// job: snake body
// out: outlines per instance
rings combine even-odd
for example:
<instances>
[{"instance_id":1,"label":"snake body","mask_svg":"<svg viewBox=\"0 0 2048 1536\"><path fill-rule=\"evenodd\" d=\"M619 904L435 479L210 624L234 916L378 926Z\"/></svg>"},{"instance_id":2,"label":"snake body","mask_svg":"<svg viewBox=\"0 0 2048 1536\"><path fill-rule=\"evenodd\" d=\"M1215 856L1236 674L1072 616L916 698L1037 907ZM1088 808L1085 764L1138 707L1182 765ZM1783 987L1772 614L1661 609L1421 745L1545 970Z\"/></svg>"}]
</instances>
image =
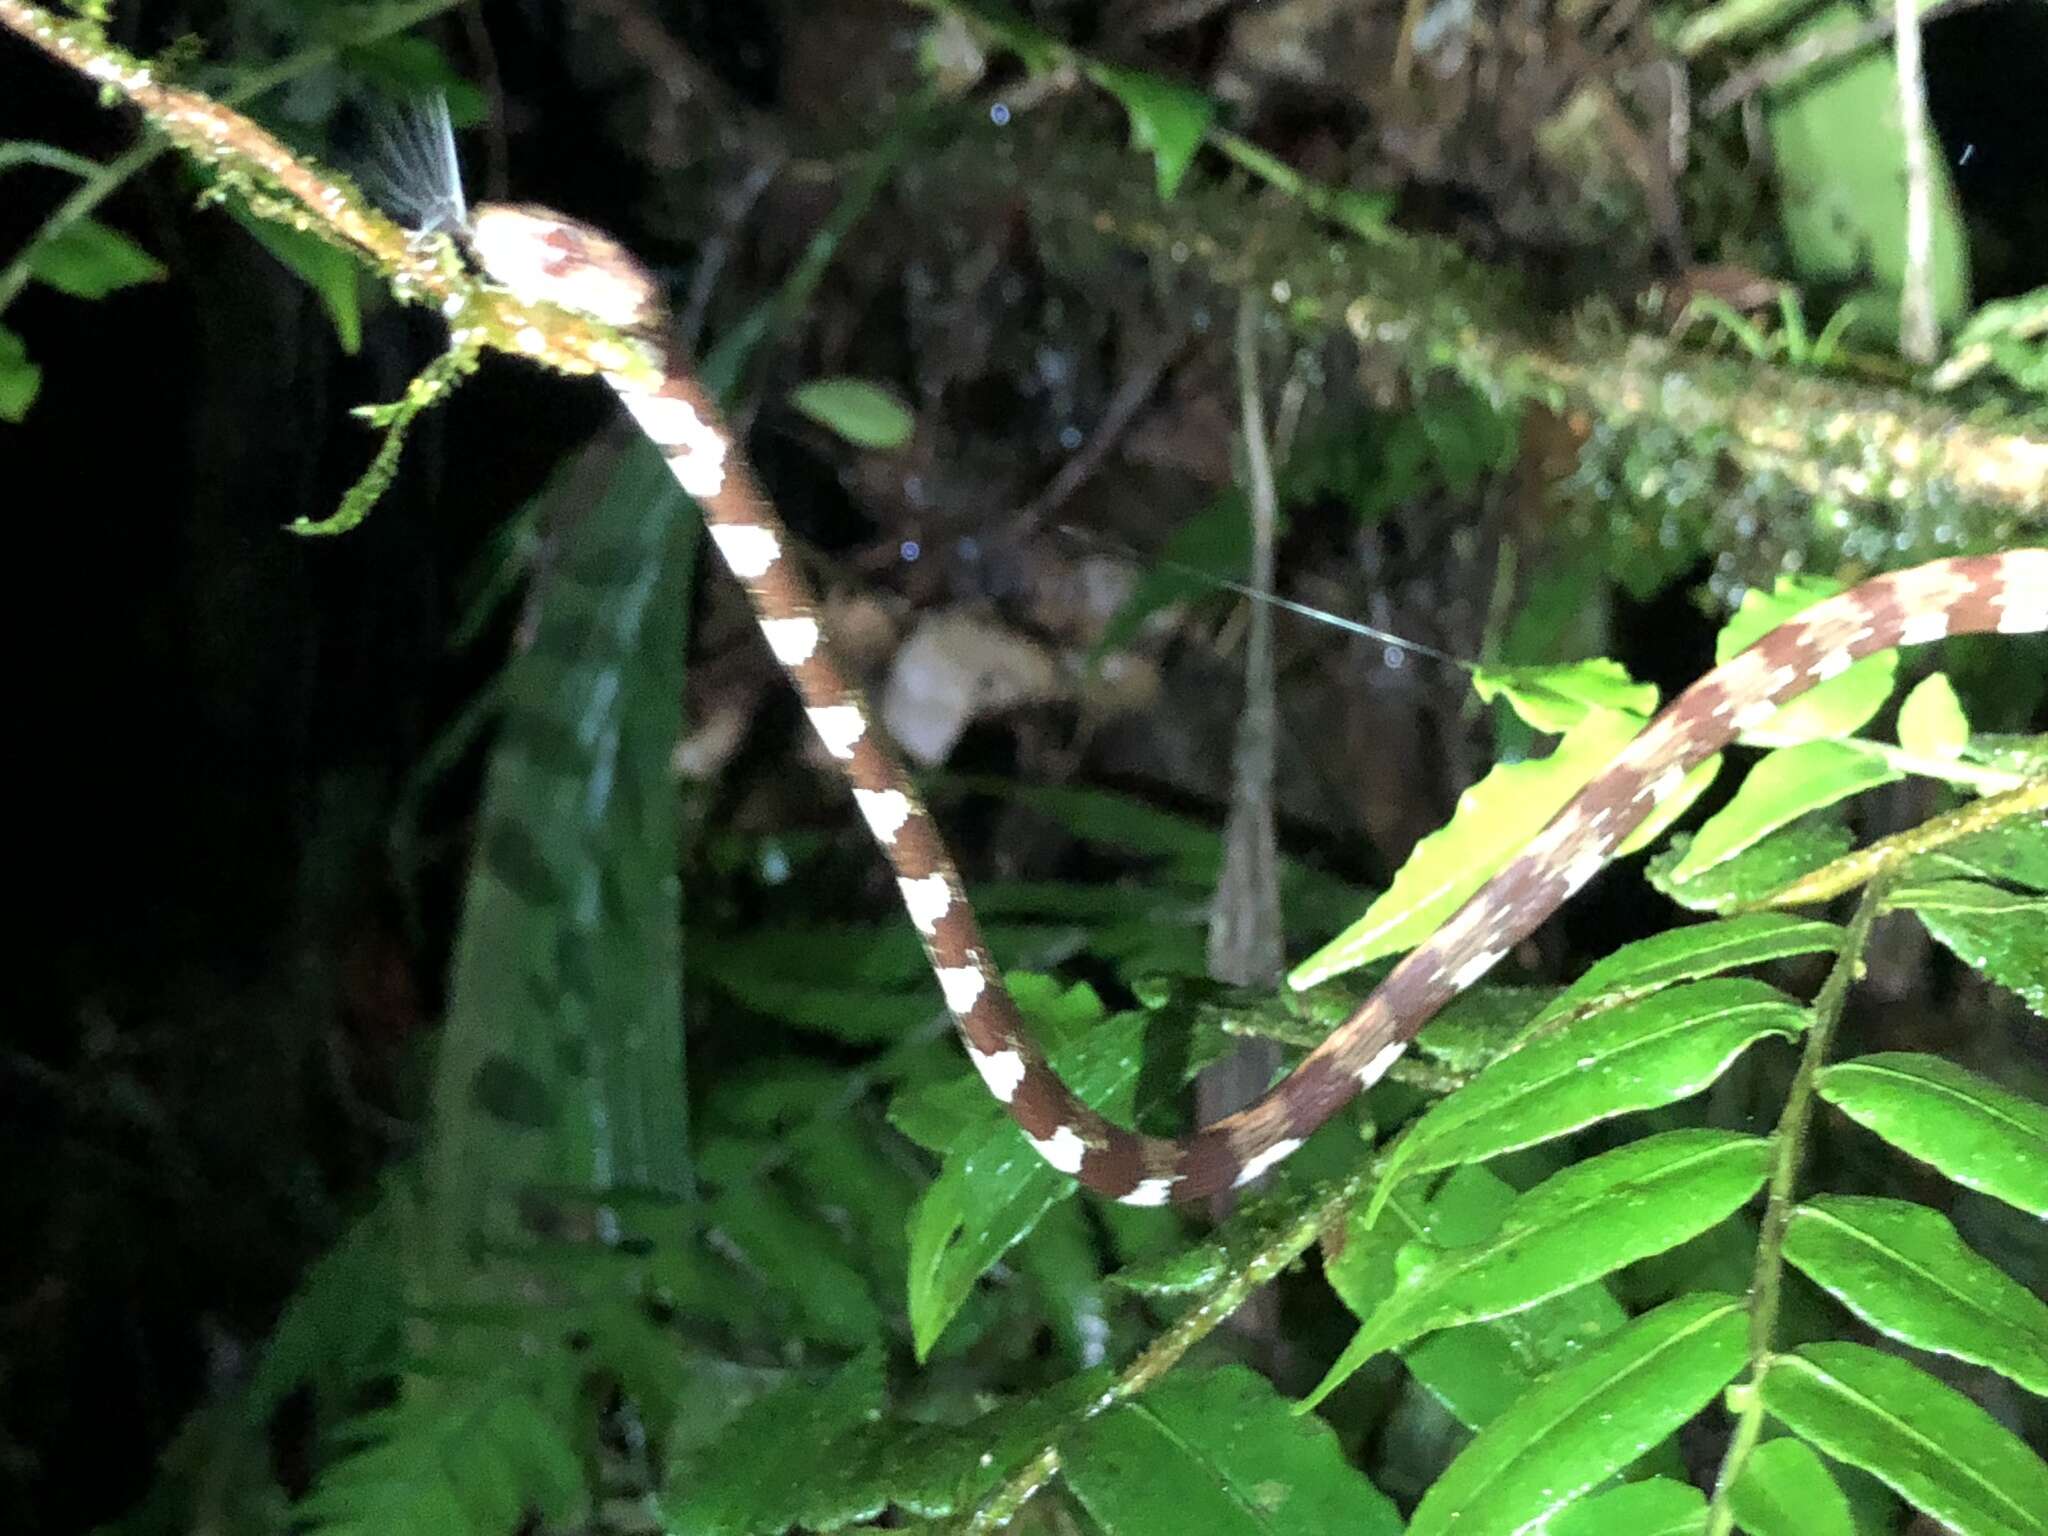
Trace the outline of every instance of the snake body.
<instances>
[{"instance_id":1,"label":"snake body","mask_svg":"<svg viewBox=\"0 0 2048 1536\"><path fill-rule=\"evenodd\" d=\"M861 697L828 650L816 599L797 566L784 525L705 391L663 335L658 285L609 237L544 208L489 203L474 209L466 239L485 273L527 301L548 300L637 334L657 363L651 374L607 376L628 412L664 455L681 487L699 504L724 562L748 594L765 641L797 690L813 729L850 784L855 801L893 873L972 1065L1050 1166L1108 1197L1137 1206L1198 1199L1250 1182L1282 1160L1354 1096L1378 1081L1422 1026L1455 995L1468 988L1600 870L1625 836L1681 787L1688 771L1795 696L1873 652L1969 632L2024 633L2048 629L2048 548L1948 559L1877 577L1808 609L1697 681L1671 703L1507 865L1416 950L1283 1081L1250 1107L1177 1140L1148 1137L1109 1122L1080 1101L1053 1071L1006 991L941 835Z\"/></svg>"}]
</instances>

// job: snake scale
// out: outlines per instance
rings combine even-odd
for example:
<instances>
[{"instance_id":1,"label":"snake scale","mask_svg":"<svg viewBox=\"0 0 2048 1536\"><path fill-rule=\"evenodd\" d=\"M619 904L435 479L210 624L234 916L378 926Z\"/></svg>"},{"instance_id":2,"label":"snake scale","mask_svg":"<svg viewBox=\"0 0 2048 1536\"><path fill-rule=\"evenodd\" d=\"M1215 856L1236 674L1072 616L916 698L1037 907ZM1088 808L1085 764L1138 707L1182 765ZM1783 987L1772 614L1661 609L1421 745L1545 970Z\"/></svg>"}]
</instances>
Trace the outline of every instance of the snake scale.
<instances>
[{"instance_id":1,"label":"snake scale","mask_svg":"<svg viewBox=\"0 0 2048 1536\"><path fill-rule=\"evenodd\" d=\"M849 782L857 805L890 866L973 1066L1048 1164L1106 1196L1135 1206L1198 1199L1248 1183L1281 1161L1351 1098L1377 1081L1430 1017L1485 973L1601 869L1622 839L1681 786L1689 769L1768 717L1782 703L1873 652L1969 632L2023 633L2048 629L2048 548L1944 559L1871 579L1803 612L1693 683L1429 939L1402 960L1375 991L1288 1076L1250 1107L1176 1140L1148 1137L1111 1123L1082 1103L1053 1071L1008 995L940 833L826 642L817 601L798 568L784 525L706 392L665 336L659 286L625 250L599 232L538 206L485 204L473 209L465 239L485 274L523 299L551 301L636 335L657 363L651 374L607 379L702 512L724 562L747 593L766 642L799 694L812 727Z\"/></svg>"}]
</instances>

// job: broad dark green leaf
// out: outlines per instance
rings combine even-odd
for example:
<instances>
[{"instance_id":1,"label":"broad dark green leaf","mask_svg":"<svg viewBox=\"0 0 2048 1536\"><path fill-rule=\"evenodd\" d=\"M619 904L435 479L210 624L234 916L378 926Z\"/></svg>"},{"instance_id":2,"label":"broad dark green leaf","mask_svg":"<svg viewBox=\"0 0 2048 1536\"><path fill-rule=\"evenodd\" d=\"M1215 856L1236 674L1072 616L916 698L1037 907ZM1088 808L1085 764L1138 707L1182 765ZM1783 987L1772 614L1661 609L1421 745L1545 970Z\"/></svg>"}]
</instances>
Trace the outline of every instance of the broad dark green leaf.
<instances>
[{"instance_id":1,"label":"broad dark green leaf","mask_svg":"<svg viewBox=\"0 0 2048 1536\"><path fill-rule=\"evenodd\" d=\"M682 520L683 498L657 451L642 442L611 461L571 468L546 494L577 497L578 514L552 568L532 645L512 661L503 683L504 721L491 755L436 1071L427 1156L433 1230L455 1266L478 1228L517 1227L511 1200L527 1184L685 1192L690 1182L681 1041L679 825L671 762L680 719L687 587L696 519Z\"/></svg>"},{"instance_id":2,"label":"broad dark green leaf","mask_svg":"<svg viewBox=\"0 0 2048 1536\"><path fill-rule=\"evenodd\" d=\"M1930 934L1975 970L2016 992L2038 1016L2048 1017L2048 896L2019 894L1994 885L1969 880L1947 880L1923 884L1903 885L1886 893L1886 906L1914 910Z\"/></svg>"},{"instance_id":3,"label":"broad dark green leaf","mask_svg":"<svg viewBox=\"0 0 2048 1536\"><path fill-rule=\"evenodd\" d=\"M166 271L162 264L122 234L90 218L82 218L41 239L28 251L28 267L34 277L74 297L95 301L128 286L162 279Z\"/></svg>"},{"instance_id":4,"label":"broad dark green leaf","mask_svg":"<svg viewBox=\"0 0 2048 1536\"><path fill-rule=\"evenodd\" d=\"M1132 147L1150 152L1154 160L1157 188L1162 199L1173 198L1206 134L1216 108L1213 100L1197 90L1151 74L1092 61L1083 66L1089 78L1118 99L1129 117Z\"/></svg>"},{"instance_id":5,"label":"broad dark green leaf","mask_svg":"<svg viewBox=\"0 0 2048 1536\"><path fill-rule=\"evenodd\" d=\"M1436 1329L1488 1319L1525 1308L1687 1240L1739 1208L1763 1184L1770 1148L1763 1139L1714 1130L1685 1130L1656 1135L1574 1165L1517 1197L1494 1235L1485 1241L1449 1248L1421 1242L1399 1252L1394 1292L1374 1312L1305 1403L1313 1406L1374 1355Z\"/></svg>"},{"instance_id":6,"label":"broad dark green leaf","mask_svg":"<svg viewBox=\"0 0 2048 1536\"><path fill-rule=\"evenodd\" d=\"M1931 1164L1955 1182L2012 1204L2038 1217L2048 1218L2048 1109L1941 1058L1914 1053L1879 1053L1832 1065L1818 1076L1818 1092L1845 1114L1909 1154Z\"/></svg>"},{"instance_id":7,"label":"broad dark green leaf","mask_svg":"<svg viewBox=\"0 0 2048 1536\"><path fill-rule=\"evenodd\" d=\"M1743 1368L1748 1320L1741 1304L1729 1296L1698 1294L1678 1299L1636 1320L1542 1382L1486 1428L1457 1456L1415 1509L1408 1536L1451 1536L1468 1532L1530 1531L1665 1438L1709 1402Z\"/></svg>"},{"instance_id":8,"label":"broad dark green leaf","mask_svg":"<svg viewBox=\"0 0 2048 1536\"><path fill-rule=\"evenodd\" d=\"M1910 1202L1868 1197L1819 1196L1794 1209L1784 1236L1784 1257L1873 1327L1915 1348L1948 1354L1997 1370L2037 1395L2048 1396L2048 1304L1963 1242L1946 1216Z\"/></svg>"},{"instance_id":9,"label":"broad dark green leaf","mask_svg":"<svg viewBox=\"0 0 2048 1536\"><path fill-rule=\"evenodd\" d=\"M1565 1508L1543 1528L1544 1536L1701 1536L1705 1529L1707 1502L1704 1494L1687 1484L1660 1477L1628 1484L1582 1498Z\"/></svg>"},{"instance_id":10,"label":"broad dark green leaf","mask_svg":"<svg viewBox=\"0 0 2048 1536\"><path fill-rule=\"evenodd\" d=\"M1703 1090L1755 1041L1773 1035L1791 1038L1805 1028L1808 1012L1771 986L1745 978L1717 978L1674 987L1537 1032L1429 1110L1402 1141L1389 1166L1388 1179L1491 1158L1619 1115L1675 1102Z\"/></svg>"},{"instance_id":11,"label":"broad dark green leaf","mask_svg":"<svg viewBox=\"0 0 2048 1536\"><path fill-rule=\"evenodd\" d=\"M798 1306L807 1337L846 1349L857 1349L871 1342L882 1330L882 1314L865 1278L851 1261L842 1237L822 1218L801 1209L768 1181L757 1180L719 1195L708 1208L707 1221L718 1243L737 1252L765 1287L788 1294Z\"/></svg>"},{"instance_id":12,"label":"broad dark green leaf","mask_svg":"<svg viewBox=\"0 0 2048 1536\"><path fill-rule=\"evenodd\" d=\"M2048 1464L1975 1403L1908 1362L1854 1343L1831 1342L1808 1345L1772 1360L1760 1385L1765 1407L1801 1437L1831 1457L1874 1474L1916 1507L1965 1536L2048 1536Z\"/></svg>"},{"instance_id":13,"label":"broad dark green leaf","mask_svg":"<svg viewBox=\"0 0 2048 1536\"><path fill-rule=\"evenodd\" d=\"M5 327L0 327L0 421L15 423L22 421L40 390L41 370L29 360L25 345L18 335Z\"/></svg>"},{"instance_id":14,"label":"broad dark green leaf","mask_svg":"<svg viewBox=\"0 0 2048 1536\"><path fill-rule=\"evenodd\" d=\"M1730 1493L1730 1506L1747 1536L1857 1536L1850 1504L1818 1455L1800 1439L1785 1436L1760 1444L1750 1453Z\"/></svg>"},{"instance_id":15,"label":"broad dark green leaf","mask_svg":"<svg viewBox=\"0 0 2048 1536\"><path fill-rule=\"evenodd\" d=\"M1644 873L1654 888L1691 911L1724 912L1760 901L1794 880L1837 859L1851 848L1854 839L1845 827L1829 819L1818 819L1784 829L1744 852L1679 881L1671 872L1692 847L1689 834L1674 836L1670 846L1652 858Z\"/></svg>"},{"instance_id":16,"label":"broad dark green leaf","mask_svg":"<svg viewBox=\"0 0 2048 1536\"><path fill-rule=\"evenodd\" d=\"M1541 1022L1678 983L1802 954L1838 950L1842 932L1838 925L1776 912L1758 912L1673 928L1630 944L1594 964L1538 1017Z\"/></svg>"},{"instance_id":17,"label":"broad dark green leaf","mask_svg":"<svg viewBox=\"0 0 2048 1536\"><path fill-rule=\"evenodd\" d=\"M1209 1372L1176 1374L1143 1395L1083 1423L1062 1441L1062 1475L1103 1536L1318 1536L1399 1536L1403 1526L1394 1504L1348 1463L1328 1425L1293 1414L1265 1379L1239 1366Z\"/></svg>"},{"instance_id":18,"label":"broad dark green leaf","mask_svg":"<svg viewBox=\"0 0 2048 1536\"><path fill-rule=\"evenodd\" d=\"M1062 1428L1080 1418L1110 1384L1107 1372L1084 1373L1030 1398L1013 1400L965 1422L907 1424L886 1418L879 1374L873 1357L863 1357L827 1380L808 1373L764 1395L705 1434L687 1433L704 1416L718 1413L732 1392L709 1382L682 1402L683 1443L671 1454L661 1502L667 1529L681 1536L780 1536L784 1531L830 1532L869 1524L892 1506L924 1519L945 1519L972 1509L995 1485L1060 1437Z\"/></svg>"},{"instance_id":19,"label":"broad dark green leaf","mask_svg":"<svg viewBox=\"0 0 2048 1536\"><path fill-rule=\"evenodd\" d=\"M1773 751L1754 766L1731 801L1697 830L1688 850L1671 871L1671 879L1681 883L1755 845L1773 832L1851 795L1905 777L1870 746L1852 741L1814 740Z\"/></svg>"},{"instance_id":20,"label":"broad dark green leaf","mask_svg":"<svg viewBox=\"0 0 2048 1536\"><path fill-rule=\"evenodd\" d=\"M910 439L915 426L913 415L892 390L874 381L855 378L831 378L808 381L791 392L788 399L795 409L857 447L887 451L900 447Z\"/></svg>"}]
</instances>

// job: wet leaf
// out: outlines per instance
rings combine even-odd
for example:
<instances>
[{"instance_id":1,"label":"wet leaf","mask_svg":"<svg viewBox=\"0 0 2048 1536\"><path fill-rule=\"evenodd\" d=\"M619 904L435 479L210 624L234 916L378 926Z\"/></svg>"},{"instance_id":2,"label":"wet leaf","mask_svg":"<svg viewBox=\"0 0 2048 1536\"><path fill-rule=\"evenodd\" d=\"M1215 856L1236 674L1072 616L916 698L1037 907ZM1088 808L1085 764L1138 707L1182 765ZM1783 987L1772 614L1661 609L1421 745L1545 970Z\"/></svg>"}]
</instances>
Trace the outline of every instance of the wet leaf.
<instances>
[{"instance_id":1,"label":"wet leaf","mask_svg":"<svg viewBox=\"0 0 2048 1536\"><path fill-rule=\"evenodd\" d=\"M1913 909L1930 934L1973 969L2016 992L2037 1015L2048 1018L2048 896L2018 894L1993 885L1964 879L1894 887L1886 895L1887 909Z\"/></svg>"},{"instance_id":2,"label":"wet leaf","mask_svg":"<svg viewBox=\"0 0 2048 1536\"><path fill-rule=\"evenodd\" d=\"M1731 801L1698 829L1687 852L1670 871L1673 881L1685 882L1706 869L1748 849L1773 832L1849 796L1905 777L1867 745L1848 741L1817 740L1773 751L1754 766Z\"/></svg>"},{"instance_id":3,"label":"wet leaf","mask_svg":"<svg viewBox=\"0 0 2048 1536\"><path fill-rule=\"evenodd\" d=\"M1650 1137L1567 1168L1516 1198L1493 1237L1456 1248L1416 1242L1396 1254L1396 1284L1303 1405L1314 1405L1373 1356L1438 1328L1474 1322L1520 1310L1683 1242L1740 1208L1761 1186L1768 1166L1769 1144L1759 1138L1712 1130L1681 1130Z\"/></svg>"},{"instance_id":4,"label":"wet leaf","mask_svg":"<svg viewBox=\"0 0 2048 1536\"><path fill-rule=\"evenodd\" d=\"M1748 1457L1731 1491L1730 1505L1742 1529L1750 1536L1856 1536L1856 1527L1850 1505L1819 1456L1803 1442L1788 1435L1757 1446Z\"/></svg>"},{"instance_id":5,"label":"wet leaf","mask_svg":"<svg viewBox=\"0 0 2048 1536\"><path fill-rule=\"evenodd\" d=\"M2038 1217L2048 1218L2048 1109L1940 1058L1914 1053L1878 1053L1824 1068L1816 1083L1821 1096L1851 1118L1910 1155L1929 1163L1955 1182L2010 1203Z\"/></svg>"},{"instance_id":6,"label":"wet leaf","mask_svg":"<svg viewBox=\"0 0 2048 1536\"><path fill-rule=\"evenodd\" d=\"M1901 1342L1992 1368L2037 1395L2048 1396L2048 1304L1964 1243L1947 1217L1923 1206L1891 1199L1821 1195L1794 1209L1784 1237L1784 1257L1863 1320Z\"/></svg>"},{"instance_id":7,"label":"wet leaf","mask_svg":"<svg viewBox=\"0 0 2048 1536\"><path fill-rule=\"evenodd\" d=\"M1719 978L1681 985L1538 1031L1425 1113L1402 1141L1387 1170L1389 1179L1491 1158L1632 1111L1673 1103L1704 1089L1756 1040L1774 1035L1791 1038L1806 1028L1808 1012L1775 988L1743 978Z\"/></svg>"},{"instance_id":8,"label":"wet leaf","mask_svg":"<svg viewBox=\"0 0 2048 1536\"><path fill-rule=\"evenodd\" d=\"M1293 1414L1265 1379L1239 1366L1203 1373L1178 1373L1142 1395L1086 1421L1061 1442L1062 1477L1103 1536L1280 1536L1399 1536L1403 1528L1396 1506L1347 1461L1329 1425Z\"/></svg>"},{"instance_id":9,"label":"wet leaf","mask_svg":"<svg viewBox=\"0 0 2048 1536\"><path fill-rule=\"evenodd\" d=\"M1455 1533L1530 1531L1661 1441L1707 1404L1743 1368L1748 1320L1740 1303L1727 1295L1701 1294L1683 1297L1637 1319L1570 1365L1555 1371L1474 1438L1422 1499L1409 1526L1409 1536L1451 1536Z\"/></svg>"},{"instance_id":10,"label":"wet leaf","mask_svg":"<svg viewBox=\"0 0 2048 1536\"><path fill-rule=\"evenodd\" d=\"M2048 1465L1974 1402L1905 1361L1854 1343L1830 1342L1808 1345L1773 1360L1759 1384L1765 1406L1795 1433L1831 1457L1871 1473L1919 1509L1965 1536L2048 1536Z\"/></svg>"}]
</instances>

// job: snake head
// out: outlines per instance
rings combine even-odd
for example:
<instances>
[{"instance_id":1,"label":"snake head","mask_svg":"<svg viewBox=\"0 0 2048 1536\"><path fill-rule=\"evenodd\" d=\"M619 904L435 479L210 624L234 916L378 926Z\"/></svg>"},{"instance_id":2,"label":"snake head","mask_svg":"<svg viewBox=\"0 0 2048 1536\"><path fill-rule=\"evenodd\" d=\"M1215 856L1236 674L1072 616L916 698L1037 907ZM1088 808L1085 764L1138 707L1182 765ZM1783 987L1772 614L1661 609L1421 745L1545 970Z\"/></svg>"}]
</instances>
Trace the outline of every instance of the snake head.
<instances>
[{"instance_id":1,"label":"snake head","mask_svg":"<svg viewBox=\"0 0 2048 1536\"><path fill-rule=\"evenodd\" d=\"M463 240L485 275L527 303L549 303L623 330L642 330L659 324L664 312L661 290L652 275L617 242L588 226L545 207L529 204L483 203L473 209Z\"/></svg>"}]
</instances>

